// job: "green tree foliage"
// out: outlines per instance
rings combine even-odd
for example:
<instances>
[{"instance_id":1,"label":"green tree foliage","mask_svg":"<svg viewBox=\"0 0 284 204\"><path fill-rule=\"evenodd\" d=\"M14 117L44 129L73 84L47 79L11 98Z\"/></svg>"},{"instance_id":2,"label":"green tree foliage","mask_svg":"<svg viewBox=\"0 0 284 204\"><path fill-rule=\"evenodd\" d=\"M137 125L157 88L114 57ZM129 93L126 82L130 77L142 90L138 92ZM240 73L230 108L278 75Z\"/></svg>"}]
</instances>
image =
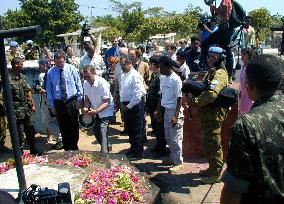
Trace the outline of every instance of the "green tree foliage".
<instances>
[{"instance_id":1,"label":"green tree foliage","mask_svg":"<svg viewBox=\"0 0 284 204\"><path fill-rule=\"evenodd\" d=\"M4 16L3 21L3 27L6 29L27 26L37 25L41 25L43 32L42 36L36 39L37 42L42 45L52 45L64 40L61 38L55 37L59 34L74 31L80 27L79 23L83 20L82 16L78 11L79 6L75 2L74 0L35 0L37 1L29 0L20 0L20 10L16 11L9 10Z\"/></svg>"},{"instance_id":2,"label":"green tree foliage","mask_svg":"<svg viewBox=\"0 0 284 204\"><path fill-rule=\"evenodd\" d=\"M175 12L170 12L166 11L161 7L155 7L144 10L141 9L142 3L137 1L127 4L122 2L118 0L109 0L111 7L112 11L119 15L115 17L109 15L95 18L93 22L95 26L103 26L108 27L106 34L104 32L102 37L107 36L109 40L109 37L115 32L119 33L116 35L118 35L129 41L138 41L142 42L148 40L150 36L158 34L165 34L171 32L176 32L179 37L189 37L193 35L198 32L197 26L199 18L201 14L201 9L198 7L193 7L190 3L183 13L179 14Z\"/></svg>"},{"instance_id":3,"label":"green tree foliage","mask_svg":"<svg viewBox=\"0 0 284 204\"><path fill-rule=\"evenodd\" d=\"M264 40L267 35L267 34L271 34L270 27L272 24L272 18L269 11L265 8L259 8L261 9L256 9L249 12L249 16L253 17L252 18L252 25L255 29L257 34L258 34L260 40Z\"/></svg>"}]
</instances>

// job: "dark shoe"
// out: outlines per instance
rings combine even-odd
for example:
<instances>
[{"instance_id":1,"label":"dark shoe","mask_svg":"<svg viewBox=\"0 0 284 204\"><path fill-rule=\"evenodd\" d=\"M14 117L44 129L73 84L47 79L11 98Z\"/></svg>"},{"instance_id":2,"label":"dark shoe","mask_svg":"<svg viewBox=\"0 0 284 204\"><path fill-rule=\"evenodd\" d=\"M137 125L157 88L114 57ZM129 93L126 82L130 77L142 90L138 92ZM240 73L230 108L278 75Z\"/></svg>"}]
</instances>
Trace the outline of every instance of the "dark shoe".
<instances>
[{"instance_id":1,"label":"dark shoe","mask_svg":"<svg viewBox=\"0 0 284 204\"><path fill-rule=\"evenodd\" d=\"M155 158L159 158L167 155L167 152L165 151L158 151L154 152L154 153L152 157Z\"/></svg>"},{"instance_id":2,"label":"dark shoe","mask_svg":"<svg viewBox=\"0 0 284 204\"><path fill-rule=\"evenodd\" d=\"M121 130L123 131L120 131L119 135L127 135L127 131L125 130Z\"/></svg>"},{"instance_id":3,"label":"dark shoe","mask_svg":"<svg viewBox=\"0 0 284 204\"><path fill-rule=\"evenodd\" d=\"M35 148L30 150L30 154L36 156L42 156L43 154L44 153L40 151Z\"/></svg>"},{"instance_id":4,"label":"dark shoe","mask_svg":"<svg viewBox=\"0 0 284 204\"><path fill-rule=\"evenodd\" d=\"M0 147L0 152L12 153L13 151L13 150L5 146L1 146L3 147Z\"/></svg>"},{"instance_id":5,"label":"dark shoe","mask_svg":"<svg viewBox=\"0 0 284 204\"><path fill-rule=\"evenodd\" d=\"M206 177L210 175L212 175L212 173L211 169L207 168L209 169L201 170L200 170L198 174L202 177Z\"/></svg>"},{"instance_id":6,"label":"dark shoe","mask_svg":"<svg viewBox=\"0 0 284 204\"><path fill-rule=\"evenodd\" d=\"M144 137L143 140L143 144L147 143L148 141L147 137Z\"/></svg>"},{"instance_id":7,"label":"dark shoe","mask_svg":"<svg viewBox=\"0 0 284 204\"><path fill-rule=\"evenodd\" d=\"M63 143L61 142L57 142L56 144L52 145L51 149L54 150L59 150L63 149Z\"/></svg>"},{"instance_id":8,"label":"dark shoe","mask_svg":"<svg viewBox=\"0 0 284 204\"><path fill-rule=\"evenodd\" d=\"M212 176L208 176L201 179L200 182L204 184L209 184L220 183L221 181L220 175L210 175Z\"/></svg>"},{"instance_id":9,"label":"dark shoe","mask_svg":"<svg viewBox=\"0 0 284 204\"><path fill-rule=\"evenodd\" d=\"M144 154L143 150L142 152L137 152L134 154L133 155L130 159L131 161L143 159L144 155Z\"/></svg>"},{"instance_id":10,"label":"dark shoe","mask_svg":"<svg viewBox=\"0 0 284 204\"><path fill-rule=\"evenodd\" d=\"M131 150L128 150L125 154L125 156L130 158L134 156L135 155L135 151L134 151L130 149Z\"/></svg>"},{"instance_id":11,"label":"dark shoe","mask_svg":"<svg viewBox=\"0 0 284 204\"><path fill-rule=\"evenodd\" d=\"M150 150L151 153L155 153L161 150L160 149L157 145L151 149Z\"/></svg>"}]
</instances>

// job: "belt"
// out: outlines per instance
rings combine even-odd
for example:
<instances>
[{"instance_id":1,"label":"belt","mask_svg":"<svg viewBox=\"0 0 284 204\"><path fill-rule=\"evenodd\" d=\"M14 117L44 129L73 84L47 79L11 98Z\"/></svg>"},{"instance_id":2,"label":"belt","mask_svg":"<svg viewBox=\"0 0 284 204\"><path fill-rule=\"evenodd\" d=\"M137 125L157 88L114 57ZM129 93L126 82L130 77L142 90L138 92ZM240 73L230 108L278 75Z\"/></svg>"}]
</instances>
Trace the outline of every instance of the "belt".
<instances>
[{"instance_id":1,"label":"belt","mask_svg":"<svg viewBox=\"0 0 284 204\"><path fill-rule=\"evenodd\" d=\"M129 101L120 102L124 105L127 105L131 102ZM139 101L140 104L141 100L145 101L144 100L144 96L140 98L142 99ZM137 104L136 103L136 105L137 105Z\"/></svg>"},{"instance_id":2,"label":"belt","mask_svg":"<svg viewBox=\"0 0 284 204\"><path fill-rule=\"evenodd\" d=\"M66 100L63 100L55 99L55 101L62 102L66 104L71 102L77 99L77 97L76 96L72 96L72 97Z\"/></svg>"}]
</instances>

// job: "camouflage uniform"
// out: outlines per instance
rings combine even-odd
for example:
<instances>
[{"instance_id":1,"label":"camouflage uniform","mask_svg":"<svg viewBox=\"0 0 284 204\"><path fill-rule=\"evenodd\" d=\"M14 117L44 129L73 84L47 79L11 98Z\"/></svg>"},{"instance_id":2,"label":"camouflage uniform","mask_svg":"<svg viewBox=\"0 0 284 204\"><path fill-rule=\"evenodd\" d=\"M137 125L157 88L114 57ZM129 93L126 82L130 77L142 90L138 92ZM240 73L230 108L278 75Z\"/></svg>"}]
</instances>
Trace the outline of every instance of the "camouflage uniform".
<instances>
[{"instance_id":1,"label":"camouflage uniform","mask_svg":"<svg viewBox=\"0 0 284 204\"><path fill-rule=\"evenodd\" d=\"M30 85L27 82L23 74L13 71L10 76L10 82L12 94L13 101L14 113L16 119L18 136L19 138L19 142L21 150L23 150L24 142L24 134L22 133L25 133L28 142L30 146L30 150L32 154L36 152L35 147L35 130L32 119L32 103L28 98L28 93L31 89Z\"/></svg>"},{"instance_id":2,"label":"camouflage uniform","mask_svg":"<svg viewBox=\"0 0 284 204\"><path fill-rule=\"evenodd\" d=\"M227 169L224 173L222 179L231 190L242 194L241 203L278 203L284 203L284 158L283 160L284 150L284 95L280 92L272 96L263 97L255 102L250 112L239 117L231 130L231 139L229 145L229 151L226 163L227 163Z\"/></svg>"},{"instance_id":3,"label":"camouflage uniform","mask_svg":"<svg viewBox=\"0 0 284 204\"><path fill-rule=\"evenodd\" d=\"M12 55L11 52L9 52L6 57L7 59L7 64L11 64L12 59L16 57L18 57L24 60L25 58L25 57L17 52L16 54Z\"/></svg>"},{"instance_id":4,"label":"camouflage uniform","mask_svg":"<svg viewBox=\"0 0 284 204\"><path fill-rule=\"evenodd\" d=\"M3 95L1 91L0 96L0 150L2 150L4 148L6 135L7 126L6 125L6 116L5 116L6 114L5 109Z\"/></svg>"},{"instance_id":5,"label":"camouflage uniform","mask_svg":"<svg viewBox=\"0 0 284 204\"><path fill-rule=\"evenodd\" d=\"M24 52L25 56L25 60L38 60L39 58L39 54L37 50L33 51L32 49L34 48L29 48L31 49L26 49Z\"/></svg>"},{"instance_id":6,"label":"camouflage uniform","mask_svg":"<svg viewBox=\"0 0 284 204\"><path fill-rule=\"evenodd\" d=\"M201 121L202 133L202 140L203 150L208 160L209 166L208 170L210 174L215 175L219 175L222 169L223 163L223 154L221 144L221 126L226 116L228 110L223 108L216 108L209 105L216 99L218 94L224 87L228 86L228 75L226 70L223 66L219 69L211 68L205 76L203 80L206 90L202 92L199 96L193 99L193 106L199 107L199 113Z\"/></svg>"}]
</instances>

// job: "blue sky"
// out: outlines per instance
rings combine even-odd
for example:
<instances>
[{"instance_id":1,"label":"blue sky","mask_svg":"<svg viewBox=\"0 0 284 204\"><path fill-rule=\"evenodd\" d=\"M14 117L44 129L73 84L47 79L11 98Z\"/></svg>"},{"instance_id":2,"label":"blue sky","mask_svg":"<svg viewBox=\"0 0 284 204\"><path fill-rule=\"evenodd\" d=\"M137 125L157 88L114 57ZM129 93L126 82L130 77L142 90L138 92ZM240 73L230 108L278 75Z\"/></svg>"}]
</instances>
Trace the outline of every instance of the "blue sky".
<instances>
[{"instance_id":1,"label":"blue sky","mask_svg":"<svg viewBox=\"0 0 284 204\"><path fill-rule=\"evenodd\" d=\"M186 6L190 3L194 6L199 6L205 11L209 11L208 6L205 5L203 0L174 0L176 1L168 0L143 0L143 8L159 6L165 8L165 10L172 11L182 12ZM254 9L262 7L266 8L273 14L280 13L278 14L284 15L284 0L237 0L244 8L248 12ZM80 12L85 16L90 16L92 11L93 16L98 16L106 14L110 14L112 13L108 10L109 6L108 0L74 0L80 5L85 5L80 7ZM18 0L6 0L4 4L3 1L0 8L0 15L2 15L9 9L15 10L19 5ZM121 0L121 2L126 3L133 2L132 0ZM96 7L92 9L88 9L88 6ZM218 3L222 0L217 0L217 5Z\"/></svg>"}]
</instances>

